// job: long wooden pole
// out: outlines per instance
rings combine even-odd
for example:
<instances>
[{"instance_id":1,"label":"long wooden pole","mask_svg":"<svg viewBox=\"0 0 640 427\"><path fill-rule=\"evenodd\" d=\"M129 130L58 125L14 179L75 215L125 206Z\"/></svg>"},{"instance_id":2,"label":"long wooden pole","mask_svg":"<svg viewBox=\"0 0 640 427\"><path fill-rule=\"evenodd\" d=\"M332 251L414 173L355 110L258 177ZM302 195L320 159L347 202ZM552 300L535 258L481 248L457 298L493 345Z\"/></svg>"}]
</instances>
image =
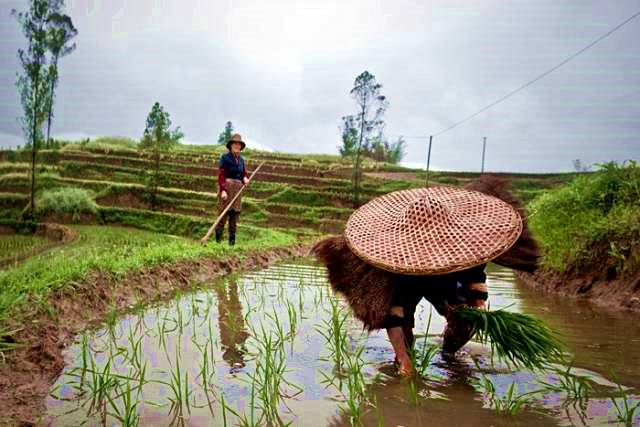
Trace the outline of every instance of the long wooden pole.
<instances>
[{"instance_id":1,"label":"long wooden pole","mask_svg":"<svg viewBox=\"0 0 640 427\"><path fill-rule=\"evenodd\" d=\"M263 161L253 172L249 178L249 180L246 185L243 186L236 194L221 213L202 239L201 240L202 244L206 244L211 235L214 231L216 227L231 207L235 201L243 192L248 185L253 179L256 174L265 162Z\"/></svg>"}]
</instances>

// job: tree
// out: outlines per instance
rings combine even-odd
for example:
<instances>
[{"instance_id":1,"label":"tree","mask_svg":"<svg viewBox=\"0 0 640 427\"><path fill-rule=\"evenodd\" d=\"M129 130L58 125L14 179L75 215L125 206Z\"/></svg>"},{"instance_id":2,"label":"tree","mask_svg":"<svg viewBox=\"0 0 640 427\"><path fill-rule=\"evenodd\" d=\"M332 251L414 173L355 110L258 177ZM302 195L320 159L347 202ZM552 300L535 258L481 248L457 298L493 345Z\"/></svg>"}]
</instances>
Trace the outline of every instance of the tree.
<instances>
[{"instance_id":1,"label":"tree","mask_svg":"<svg viewBox=\"0 0 640 427\"><path fill-rule=\"evenodd\" d=\"M363 146L368 149L371 143L370 136L376 131L381 132L384 126L383 116L388 104L385 96L381 95L381 91L382 85L376 82L375 76L367 71L365 71L355 78L353 89L349 92L355 101L359 111L355 117L355 126L359 128L358 143L355 154L353 179L354 185L354 205L359 206L359 199L361 175L360 169Z\"/></svg>"},{"instance_id":2,"label":"tree","mask_svg":"<svg viewBox=\"0 0 640 427\"><path fill-rule=\"evenodd\" d=\"M401 137L394 143L388 144L387 149L385 160L389 163L397 164L401 161L404 156L406 144L405 140Z\"/></svg>"},{"instance_id":3,"label":"tree","mask_svg":"<svg viewBox=\"0 0 640 427\"><path fill-rule=\"evenodd\" d=\"M169 113L164 111L162 107L157 101L153 106L146 120L146 125L142 139L139 145L139 149L147 153L152 157L153 163L153 169L150 174L149 171L145 171L145 183L148 193L150 193L152 210L155 210L157 203L157 191L160 180L160 161L163 153L167 152L177 144L184 135L178 127L171 131L171 122Z\"/></svg>"},{"instance_id":4,"label":"tree","mask_svg":"<svg viewBox=\"0 0 640 427\"><path fill-rule=\"evenodd\" d=\"M19 13L14 9L11 13L16 19L27 42L27 49L18 49L18 55L22 69L18 74L17 85L24 114L21 121L26 141L26 145L31 151L31 181L30 200L28 208L28 216L33 217L35 202L36 168L37 151L42 137L42 125L46 116L48 101L49 80L50 76L46 67L47 63L47 53L49 49L48 38L48 23L51 16L62 8L62 0L30 0L28 11Z\"/></svg>"},{"instance_id":5,"label":"tree","mask_svg":"<svg viewBox=\"0 0 640 427\"><path fill-rule=\"evenodd\" d=\"M48 71L49 89L47 111L47 128L46 141L50 142L50 134L53 111L53 106L55 94L55 90L58 82L58 59L73 52L76 47L75 43L71 45L67 44L79 33L74 26L70 17L59 13L53 13L48 20L48 43L51 54L51 60Z\"/></svg>"},{"instance_id":6,"label":"tree","mask_svg":"<svg viewBox=\"0 0 640 427\"><path fill-rule=\"evenodd\" d=\"M591 168L589 165L583 164L581 160L579 159L574 159L572 163L576 172L580 173L581 172L587 172L591 170Z\"/></svg>"},{"instance_id":7,"label":"tree","mask_svg":"<svg viewBox=\"0 0 640 427\"><path fill-rule=\"evenodd\" d=\"M342 135L342 146L338 147L340 153L342 157L352 156L355 154L357 145L359 138L358 130L355 126L355 119L353 115L342 116L342 125L339 127L341 131Z\"/></svg>"},{"instance_id":8,"label":"tree","mask_svg":"<svg viewBox=\"0 0 640 427\"><path fill-rule=\"evenodd\" d=\"M233 125L231 121L227 121L223 132L220 133L218 139L218 144L221 145L226 145L233 133Z\"/></svg>"}]
</instances>

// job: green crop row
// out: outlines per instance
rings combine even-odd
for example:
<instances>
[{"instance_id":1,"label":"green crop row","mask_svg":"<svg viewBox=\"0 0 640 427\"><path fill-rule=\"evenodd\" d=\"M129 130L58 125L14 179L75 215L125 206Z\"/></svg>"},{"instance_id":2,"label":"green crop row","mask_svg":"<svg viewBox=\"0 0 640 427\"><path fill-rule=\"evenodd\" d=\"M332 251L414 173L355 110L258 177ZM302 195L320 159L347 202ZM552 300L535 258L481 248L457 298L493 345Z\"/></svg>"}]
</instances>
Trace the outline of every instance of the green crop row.
<instances>
[{"instance_id":1,"label":"green crop row","mask_svg":"<svg viewBox=\"0 0 640 427\"><path fill-rule=\"evenodd\" d=\"M15 256L19 254L35 248L36 247L48 243L48 240L44 238L31 235L12 234L10 235L0 235L0 260Z\"/></svg>"}]
</instances>

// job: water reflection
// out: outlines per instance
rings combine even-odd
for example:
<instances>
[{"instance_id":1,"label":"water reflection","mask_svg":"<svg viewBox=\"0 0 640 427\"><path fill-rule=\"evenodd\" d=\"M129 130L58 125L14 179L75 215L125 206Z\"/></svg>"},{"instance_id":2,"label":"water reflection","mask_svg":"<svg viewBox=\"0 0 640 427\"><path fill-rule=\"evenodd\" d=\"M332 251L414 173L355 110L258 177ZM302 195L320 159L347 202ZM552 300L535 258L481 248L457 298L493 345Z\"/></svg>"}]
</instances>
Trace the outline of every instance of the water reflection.
<instances>
[{"instance_id":1,"label":"water reflection","mask_svg":"<svg viewBox=\"0 0 640 427\"><path fill-rule=\"evenodd\" d=\"M245 365L244 356L247 352L245 343L249 336L245 326L245 320L242 311L242 305L240 301L238 289L238 279L234 274L226 283L222 283L214 288L215 293L218 301L218 321L221 345L223 352L222 356L229 366L231 372L236 372L242 369Z\"/></svg>"}]
</instances>

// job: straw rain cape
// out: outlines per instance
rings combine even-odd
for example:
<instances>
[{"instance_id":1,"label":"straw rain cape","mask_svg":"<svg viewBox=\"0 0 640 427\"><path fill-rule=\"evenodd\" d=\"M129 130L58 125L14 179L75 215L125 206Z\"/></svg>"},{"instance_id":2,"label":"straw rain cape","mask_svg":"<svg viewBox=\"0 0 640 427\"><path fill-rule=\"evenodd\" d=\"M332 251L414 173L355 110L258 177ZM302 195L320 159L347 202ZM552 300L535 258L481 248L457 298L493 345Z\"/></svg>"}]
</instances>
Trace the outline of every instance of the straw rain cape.
<instances>
[{"instance_id":1,"label":"straw rain cape","mask_svg":"<svg viewBox=\"0 0 640 427\"><path fill-rule=\"evenodd\" d=\"M380 329L384 318L390 310L392 297L402 275L381 269L362 260L351 250L344 236L336 236L323 239L314 246L312 251L327 268L328 279L334 292L343 295L349 304L355 317L362 321L367 330ZM496 197L512 206L522 216L522 232L508 250L491 261L507 267L526 271L536 270L539 250L528 229L519 202L508 189L508 183L501 179L490 176L484 176L470 184L467 188Z\"/></svg>"}]
</instances>

